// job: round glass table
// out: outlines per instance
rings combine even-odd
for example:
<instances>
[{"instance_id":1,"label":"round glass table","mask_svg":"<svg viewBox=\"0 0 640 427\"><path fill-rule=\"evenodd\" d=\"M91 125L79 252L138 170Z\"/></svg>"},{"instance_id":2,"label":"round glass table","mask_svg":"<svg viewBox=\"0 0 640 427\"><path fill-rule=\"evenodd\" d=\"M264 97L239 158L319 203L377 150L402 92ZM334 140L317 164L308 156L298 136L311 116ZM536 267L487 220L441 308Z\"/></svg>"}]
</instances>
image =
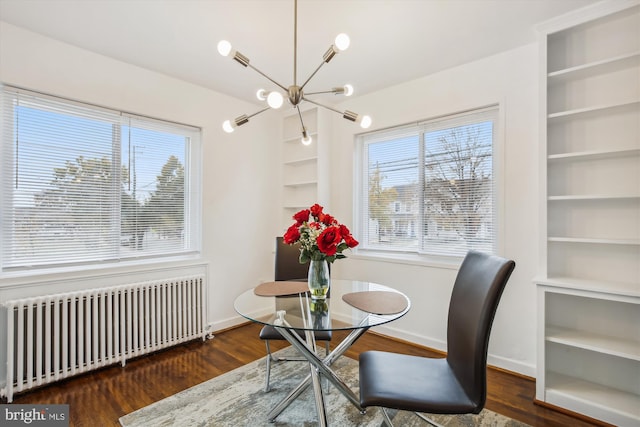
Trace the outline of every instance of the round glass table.
<instances>
[{"instance_id":1,"label":"round glass table","mask_svg":"<svg viewBox=\"0 0 640 427\"><path fill-rule=\"evenodd\" d=\"M322 388L320 384L320 376L325 377L355 406L364 413L357 396L353 392L331 368L332 364L361 336L370 328L396 320L405 315L410 309L410 300L406 295L390 287L370 282L332 279L328 297L324 300L314 300L310 296L305 282L269 282L247 291L236 298L234 308L242 316L254 322L272 326L308 360L310 365L310 374L276 406L271 411L267 417L270 422L274 422L277 416L311 384L313 386L319 425L326 426L326 413ZM313 331L328 331L349 330L351 331L323 360L317 355ZM304 339L293 330L304 330Z\"/></svg>"}]
</instances>

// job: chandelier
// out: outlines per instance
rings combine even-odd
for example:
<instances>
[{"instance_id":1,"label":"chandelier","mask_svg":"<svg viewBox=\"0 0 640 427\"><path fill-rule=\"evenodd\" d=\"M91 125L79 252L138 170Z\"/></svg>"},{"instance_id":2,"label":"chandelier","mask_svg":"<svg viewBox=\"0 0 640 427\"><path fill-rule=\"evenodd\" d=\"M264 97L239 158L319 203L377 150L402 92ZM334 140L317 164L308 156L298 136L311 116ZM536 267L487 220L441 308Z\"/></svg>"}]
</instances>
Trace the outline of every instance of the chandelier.
<instances>
[{"instance_id":1,"label":"chandelier","mask_svg":"<svg viewBox=\"0 0 640 427\"><path fill-rule=\"evenodd\" d=\"M293 84L287 87L277 82L251 64L249 58L232 48L231 44L225 40L220 41L217 46L219 53L223 56L230 57L243 66L251 68L260 74L283 90L289 102L297 111L301 126L301 142L305 145L311 144L312 140L308 133L303 121L299 105L304 101L311 103L342 115L346 119L353 122L359 123L362 128L368 128L371 124L371 118L366 115L361 115L347 110L343 112L310 99L306 96L329 93L338 94L349 96L353 93L353 87L349 85L338 87L323 91L310 93L305 93L304 88L325 63L329 63L335 55L347 49L350 43L350 39L346 34L342 33L337 36L334 42L325 53L321 63L302 85L298 85L297 80L297 0L294 0L294 48L293 71ZM253 117L271 108L276 109L280 108L284 102L284 97L280 91L267 91L263 89L259 89L256 94L258 99L267 103L267 107L249 115L242 115L232 120L226 120L223 124L223 129L230 134L235 128L248 122Z\"/></svg>"}]
</instances>

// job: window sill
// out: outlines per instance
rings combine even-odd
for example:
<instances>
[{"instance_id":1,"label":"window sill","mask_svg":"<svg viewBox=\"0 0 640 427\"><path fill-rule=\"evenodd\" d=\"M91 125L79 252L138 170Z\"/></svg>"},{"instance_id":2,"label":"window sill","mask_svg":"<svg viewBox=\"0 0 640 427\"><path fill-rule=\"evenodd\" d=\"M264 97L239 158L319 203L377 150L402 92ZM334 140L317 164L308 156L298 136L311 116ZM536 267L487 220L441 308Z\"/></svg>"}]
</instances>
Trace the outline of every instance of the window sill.
<instances>
[{"instance_id":1,"label":"window sill","mask_svg":"<svg viewBox=\"0 0 640 427\"><path fill-rule=\"evenodd\" d=\"M194 253L158 259L108 263L93 265L70 266L54 268L26 269L4 272L0 273L0 288L18 287L26 284L87 278L118 276L129 273L137 273L148 271L168 270L205 264L199 254Z\"/></svg>"},{"instance_id":2,"label":"window sill","mask_svg":"<svg viewBox=\"0 0 640 427\"><path fill-rule=\"evenodd\" d=\"M445 269L454 270L458 270L463 258L455 257L437 257L417 254L415 253L399 253L370 250L360 250L349 256L349 258L368 261L385 262L398 264L415 265L424 267Z\"/></svg>"}]
</instances>

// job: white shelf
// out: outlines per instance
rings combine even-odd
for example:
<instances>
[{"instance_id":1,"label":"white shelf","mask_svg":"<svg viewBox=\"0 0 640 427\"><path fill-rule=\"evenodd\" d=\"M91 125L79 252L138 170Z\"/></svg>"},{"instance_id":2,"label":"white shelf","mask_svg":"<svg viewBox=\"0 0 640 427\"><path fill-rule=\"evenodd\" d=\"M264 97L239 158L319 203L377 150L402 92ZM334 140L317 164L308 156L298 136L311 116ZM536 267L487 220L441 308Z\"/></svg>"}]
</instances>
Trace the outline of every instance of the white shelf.
<instances>
[{"instance_id":1,"label":"white shelf","mask_svg":"<svg viewBox=\"0 0 640 427\"><path fill-rule=\"evenodd\" d=\"M640 396L635 394L572 377L556 373L551 371L547 376L546 383L546 401L561 407L579 407L584 415L597 418L603 413L608 413L606 421L622 426L636 426L640 424Z\"/></svg>"},{"instance_id":2,"label":"white shelf","mask_svg":"<svg viewBox=\"0 0 640 427\"><path fill-rule=\"evenodd\" d=\"M537 278L536 283L554 288L561 288L571 290L585 291L596 294L601 294L616 295L634 297L640 297L640 283L630 283L603 281L560 276L551 276L544 278Z\"/></svg>"},{"instance_id":3,"label":"white shelf","mask_svg":"<svg viewBox=\"0 0 640 427\"><path fill-rule=\"evenodd\" d=\"M283 183L284 187L296 187L309 186L313 186L317 185L317 181L313 180L309 181L303 181L295 182Z\"/></svg>"},{"instance_id":4,"label":"white shelf","mask_svg":"<svg viewBox=\"0 0 640 427\"><path fill-rule=\"evenodd\" d=\"M287 144L302 144L301 139L303 134L299 134L301 135L298 135L286 138L283 142ZM308 133L308 135L312 137L314 141L314 143L317 139L317 133Z\"/></svg>"},{"instance_id":5,"label":"white shelf","mask_svg":"<svg viewBox=\"0 0 640 427\"><path fill-rule=\"evenodd\" d=\"M557 327L547 327L546 336L546 340L552 342L619 357L633 360L640 361L640 343L604 335L591 333L583 331Z\"/></svg>"},{"instance_id":6,"label":"white shelf","mask_svg":"<svg viewBox=\"0 0 640 427\"><path fill-rule=\"evenodd\" d=\"M635 156L640 155L640 148L627 148L629 149L598 150L594 150L568 153L554 154L548 156L548 160L552 161L556 161L588 159L602 159L626 156Z\"/></svg>"},{"instance_id":7,"label":"white shelf","mask_svg":"<svg viewBox=\"0 0 640 427\"><path fill-rule=\"evenodd\" d=\"M552 84L558 82L588 77L600 74L612 72L621 69L640 65L640 52L636 51L631 53L621 55L568 68L548 73L548 82Z\"/></svg>"},{"instance_id":8,"label":"white shelf","mask_svg":"<svg viewBox=\"0 0 640 427\"><path fill-rule=\"evenodd\" d=\"M301 166L314 163L318 160L317 156L312 156L314 157L309 157L292 160L287 161L283 162L284 165L291 166Z\"/></svg>"},{"instance_id":9,"label":"white shelf","mask_svg":"<svg viewBox=\"0 0 640 427\"><path fill-rule=\"evenodd\" d=\"M605 104L569 110L552 113L548 115L548 119L551 120L568 119L575 116L588 114L591 113L600 113L610 109L628 107L640 106L640 100L633 100L624 102L616 103Z\"/></svg>"},{"instance_id":10,"label":"white shelf","mask_svg":"<svg viewBox=\"0 0 640 427\"><path fill-rule=\"evenodd\" d=\"M550 201L567 201L590 200L604 200L631 199L640 199L640 194L636 195L628 194L630 195L615 195L593 194L588 194L584 195L563 195L549 196L548 199Z\"/></svg>"},{"instance_id":11,"label":"white shelf","mask_svg":"<svg viewBox=\"0 0 640 427\"><path fill-rule=\"evenodd\" d=\"M559 237L551 236L547 238L549 242L574 243L597 244L620 245L629 245L633 246L640 245L640 239L613 239L591 238L565 237Z\"/></svg>"}]
</instances>

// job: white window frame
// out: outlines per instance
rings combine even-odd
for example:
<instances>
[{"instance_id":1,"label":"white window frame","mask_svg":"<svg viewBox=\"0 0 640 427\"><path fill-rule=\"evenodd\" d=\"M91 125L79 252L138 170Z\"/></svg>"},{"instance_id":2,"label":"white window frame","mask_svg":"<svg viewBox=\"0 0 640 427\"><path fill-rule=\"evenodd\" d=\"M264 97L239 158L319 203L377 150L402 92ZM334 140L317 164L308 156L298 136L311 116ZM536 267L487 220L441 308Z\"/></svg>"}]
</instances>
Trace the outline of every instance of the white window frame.
<instances>
[{"instance_id":1,"label":"white window frame","mask_svg":"<svg viewBox=\"0 0 640 427\"><path fill-rule=\"evenodd\" d=\"M201 205L202 201L201 144L201 129L197 127L110 109L96 105L63 98L16 87L0 84L0 177L3 181L0 196L0 266L0 277L8 277L36 270L40 272L73 271L92 270L98 268L114 268L129 265L133 266L174 260L197 259L201 254ZM11 105L13 97L21 95L51 100L58 102L120 117L120 129L135 122L135 127L154 131L175 133L185 137L188 141L184 158L184 179L185 183L184 200L184 245L179 250L134 257L117 256L99 261L91 261L68 263L49 263L37 266L24 265L7 267L4 262L9 245L2 243L10 241L4 234L10 232L10 227L3 219L9 217L8 213L12 207L11 198L13 193L10 184L14 176L14 168L11 161L13 149L7 147L12 144L13 127L8 120L13 114ZM120 137L114 137L118 143L122 143ZM114 160L121 161L117 154Z\"/></svg>"},{"instance_id":2,"label":"white window frame","mask_svg":"<svg viewBox=\"0 0 640 427\"><path fill-rule=\"evenodd\" d=\"M492 111L494 115L492 164L493 188L493 214L494 240L492 252L498 254L503 253L504 243L504 213L504 179L503 175L504 165L504 111L500 103L495 103L454 113L356 135L354 148L354 231L362 244L352 250L355 258L372 259L409 264L426 265L447 268L456 268L464 256L435 255L423 252L419 250L371 248L368 243L366 234L368 230L363 223L363 219L368 217L368 207L367 196L368 192L367 159L365 159L365 138L378 138L377 142L423 132L425 126L438 126L438 122L445 122L458 117L488 111Z\"/></svg>"}]
</instances>

